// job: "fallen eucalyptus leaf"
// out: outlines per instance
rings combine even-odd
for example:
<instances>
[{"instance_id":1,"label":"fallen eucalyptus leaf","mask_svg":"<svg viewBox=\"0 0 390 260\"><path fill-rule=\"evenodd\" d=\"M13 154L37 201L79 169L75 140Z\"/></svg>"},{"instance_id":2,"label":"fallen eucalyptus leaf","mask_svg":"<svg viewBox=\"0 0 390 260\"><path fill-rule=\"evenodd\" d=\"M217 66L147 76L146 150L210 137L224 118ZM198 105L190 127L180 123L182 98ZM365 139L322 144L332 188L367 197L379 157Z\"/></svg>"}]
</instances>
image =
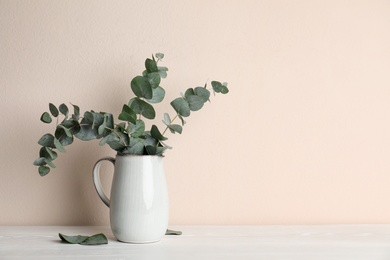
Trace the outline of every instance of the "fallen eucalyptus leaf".
<instances>
[{"instance_id":1,"label":"fallen eucalyptus leaf","mask_svg":"<svg viewBox=\"0 0 390 260\"><path fill-rule=\"evenodd\" d=\"M108 241L105 235L101 233L91 236L84 236L80 235L74 236L69 236L59 233L59 237L60 237L62 241L72 244L89 245L93 245L108 244Z\"/></svg>"},{"instance_id":2,"label":"fallen eucalyptus leaf","mask_svg":"<svg viewBox=\"0 0 390 260\"><path fill-rule=\"evenodd\" d=\"M102 233L101 233L89 237L81 243L79 244L82 245L93 245L108 244L108 241L106 236Z\"/></svg>"},{"instance_id":3,"label":"fallen eucalyptus leaf","mask_svg":"<svg viewBox=\"0 0 390 260\"><path fill-rule=\"evenodd\" d=\"M176 231L167 229L165 236L166 235L182 235L182 232L180 231Z\"/></svg>"}]
</instances>

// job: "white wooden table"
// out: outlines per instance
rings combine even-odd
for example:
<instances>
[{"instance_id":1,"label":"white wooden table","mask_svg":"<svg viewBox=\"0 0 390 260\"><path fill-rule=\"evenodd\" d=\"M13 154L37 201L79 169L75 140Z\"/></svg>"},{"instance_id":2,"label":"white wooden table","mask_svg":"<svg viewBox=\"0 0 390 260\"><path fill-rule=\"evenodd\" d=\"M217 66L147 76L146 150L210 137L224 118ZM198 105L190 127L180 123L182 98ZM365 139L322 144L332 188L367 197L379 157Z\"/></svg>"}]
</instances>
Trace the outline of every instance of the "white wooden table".
<instances>
[{"instance_id":1,"label":"white wooden table","mask_svg":"<svg viewBox=\"0 0 390 260\"><path fill-rule=\"evenodd\" d=\"M390 225L317 225L315 226L174 226L169 229L180 230L184 233L180 236L165 236L161 242L150 244L127 244L116 241L109 227L99 227L33 226L0 226L0 259L122 259L134 259L139 260L156 259L160 260L191 259L199 259L204 260L213 259L240 259L244 260L256 259L320 260L324 259L361 260L390 259ZM92 235L98 233L105 233L109 240L108 245L88 246L66 244L61 242L58 236L59 232L69 235Z\"/></svg>"}]
</instances>

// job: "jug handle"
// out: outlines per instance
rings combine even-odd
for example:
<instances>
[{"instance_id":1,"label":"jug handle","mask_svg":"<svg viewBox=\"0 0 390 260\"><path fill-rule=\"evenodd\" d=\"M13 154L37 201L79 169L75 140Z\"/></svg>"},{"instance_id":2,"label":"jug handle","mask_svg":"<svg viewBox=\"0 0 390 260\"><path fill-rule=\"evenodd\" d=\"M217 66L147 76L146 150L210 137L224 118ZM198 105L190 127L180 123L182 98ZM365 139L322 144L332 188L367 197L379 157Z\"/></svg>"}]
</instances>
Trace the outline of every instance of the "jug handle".
<instances>
[{"instance_id":1,"label":"jug handle","mask_svg":"<svg viewBox=\"0 0 390 260\"><path fill-rule=\"evenodd\" d=\"M101 199L106 205L106 206L110 207L110 200L106 195L103 190L100 179L100 167L104 160L111 162L115 167L115 159L111 157L105 157L103 158L102 158L96 162L93 168L93 182L96 190L98 194Z\"/></svg>"}]
</instances>

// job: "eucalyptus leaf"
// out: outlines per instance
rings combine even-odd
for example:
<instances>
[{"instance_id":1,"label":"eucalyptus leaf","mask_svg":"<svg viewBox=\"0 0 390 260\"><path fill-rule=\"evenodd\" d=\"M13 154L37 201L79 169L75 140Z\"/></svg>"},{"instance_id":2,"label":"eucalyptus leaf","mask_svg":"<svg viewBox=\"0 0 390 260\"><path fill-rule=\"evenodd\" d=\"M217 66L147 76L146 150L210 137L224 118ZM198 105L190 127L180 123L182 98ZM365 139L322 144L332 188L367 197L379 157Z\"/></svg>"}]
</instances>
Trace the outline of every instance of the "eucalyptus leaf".
<instances>
[{"instance_id":1,"label":"eucalyptus leaf","mask_svg":"<svg viewBox=\"0 0 390 260\"><path fill-rule=\"evenodd\" d=\"M62 125L68 129L71 133L73 135L77 134L80 130L81 128L79 122L73 118L69 118L71 119L64 120L61 124Z\"/></svg>"},{"instance_id":2,"label":"eucalyptus leaf","mask_svg":"<svg viewBox=\"0 0 390 260\"><path fill-rule=\"evenodd\" d=\"M165 91L162 87L158 86L158 87L153 89L153 95L152 99L146 99L147 102L152 103L158 103L162 101L164 99L165 95Z\"/></svg>"},{"instance_id":3,"label":"eucalyptus leaf","mask_svg":"<svg viewBox=\"0 0 390 260\"><path fill-rule=\"evenodd\" d=\"M139 155L143 155L144 153L145 148L144 145L144 139L138 138L132 138L130 144L130 146L126 148L126 149L122 152L126 154Z\"/></svg>"},{"instance_id":4,"label":"eucalyptus leaf","mask_svg":"<svg viewBox=\"0 0 390 260\"><path fill-rule=\"evenodd\" d=\"M68 115L69 110L67 106L63 103L63 105L62 103L59 107L59 111L65 116L69 116Z\"/></svg>"},{"instance_id":5,"label":"eucalyptus leaf","mask_svg":"<svg viewBox=\"0 0 390 260\"><path fill-rule=\"evenodd\" d=\"M80 243L80 245L97 245L108 244L108 240L106 236L104 234L100 233L89 237L87 239Z\"/></svg>"},{"instance_id":6,"label":"eucalyptus leaf","mask_svg":"<svg viewBox=\"0 0 390 260\"><path fill-rule=\"evenodd\" d=\"M63 129L65 133L68 137L72 137L73 136L69 129L64 126L61 124L56 127L58 127Z\"/></svg>"},{"instance_id":7,"label":"eucalyptus leaf","mask_svg":"<svg viewBox=\"0 0 390 260\"><path fill-rule=\"evenodd\" d=\"M118 119L121 120L133 123L134 125L136 122L136 114L128 105L124 104L122 110L122 111L119 116Z\"/></svg>"},{"instance_id":8,"label":"eucalyptus leaf","mask_svg":"<svg viewBox=\"0 0 390 260\"><path fill-rule=\"evenodd\" d=\"M54 141L54 136L52 134L48 133L44 135L39 139L38 144L42 146L48 147L55 148Z\"/></svg>"},{"instance_id":9,"label":"eucalyptus leaf","mask_svg":"<svg viewBox=\"0 0 390 260\"><path fill-rule=\"evenodd\" d=\"M153 73L148 73L146 77L150 84L152 88L157 88L159 85L161 81L161 78L158 72L151 72Z\"/></svg>"},{"instance_id":10,"label":"eucalyptus leaf","mask_svg":"<svg viewBox=\"0 0 390 260\"><path fill-rule=\"evenodd\" d=\"M194 89L192 88L188 88L185 92L184 97L187 99L189 96L196 95Z\"/></svg>"},{"instance_id":11,"label":"eucalyptus leaf","mask_svg":"<svg viewBox=\"0 0 390 260\"><path fill-rule=\"evenodd\" d=\"M147 154L152 155L156 155L157 151L157 150L155 146L147 145L149 146L145 146L145 148L147 152Z\"/></svg>"},{"instance_id":12,"label":"eucalyptus leaf","mask_svg":"<svg viewBox=\"0 0 390 260\"><path fill-rule=\"evenodd\" d=\"M57 117L59 114L59 112L57 108L54 104L50 103L49 104L49 109L51 114L55 117Z\"/></svg>"},{"instance_id":13,"label":"eucalyptus leaf","mask_svg":"<svg viewBox=\"0 0 390 260\"><path fill-rule=\"evenodd\" d=\"M167 125L170 125L171 123L172 122L170 117L168 113L164 113L164 118L163 123Z\"/></svg>"},{"instance_id":14,"label":"eucalyptus leaf","mask_svg":"<svg viewBox=\"0 0 390 260\"><path fill-rule=\"evenodd\" d=\"M92 236L84 236L82 235L70 236L59 233L59 236L62 241L68 243L72 244L89 245L95 245L108 244L108 240L106 236L102 233L97 234Z\"/></svg>"},{"instance_id":15,"label":"eucalyptus leaf","mask_svg":"<svg viewBox=\"0 0 390 260\"><path fill-rule=\"evenodd\" d=\"M93 139L98 139L102 136L98 134L98 128L93 127L94 125L93 123L94 119L92 113L88 112L85 112L84 114L84 118L81 120L80 125L80 131L76 134L74 135L79 139L84 141L95 140Z\"/></svg>"},{"instance_id":16,"label":"eucalyptus leaf","mask_svg":"<svg viewBox=\"0 0 390 260\"><path fill-rule=\"evenodd\" d=\"M50 167L55 168L57 167L51 162L53 161L46 159L45 159L46 162Z\"/></svg>"},{"instance_id":17,"label":"eucalyptus leaf","mask_svg":"<svg viewBox=\"0 0 390 260\"><path fill-rule=\"evenodd\" d=\"M66 152L65 148L63 146L57 138L54 138L54 144L56 149L61 152Z\"/></svg>"},{"instance_id":18,"label":"eucalyptus leaf","mask_svg":"<svg viewBox=\"0 0 390 260\"><path fill-rule=\"evenodd\" d=\"M72 103L72 105L74 109L74 113L72 117L76 120L78 120L80 116L80 109L77 105L73 105Z\"/></svg>"},{"instance_id":19,"label":"eucalyptus leaf","mask_svg":"<svg viewBox=\"0 0 390 260\"><path fill-rule=\"evenodd\" d=\"M159 65L158 70L158 72L161 78L166 78L167 76L167 74L168 68L164 67L160 67Z\"/></svg>"},{"instance_id":20,"label":"eucalyptus leaf","mask_svg":"<svg viewBox=\"0 0 390 260\"><path fill-rule=\"evenodd\" d=\"M86 240L89 237L87 236L78 235L74 236L70 236L59 233L59 237L60 237L62 241L72 244L79 244Z\"/></svg>"},{"instance_id":21,"label":"eucalyptus leaf","mask_svg":"<svg viewBox=\"0 0 390 260\"><path fill-rule=\"evenodd\" d=\"M148 58L145 62L145 66L146 70L150 73L154 72L158 72L158 69L156 61L153 60Z\"/></svg>"},{"instance_id":22,"label":"eucalyptus leaf","mask_svg":"<svg viewBox=\"0 0 390 260\"><path fill-rule=\"evenodd\" d=\"M164 54L162 53L157 53L155 54L156 58L160 60L164 58Z\"/></svg>"},{"instance_id":23,"label":"eucalyptus leaf","mask_svg":"<svg viewBox=\"0 0 390 260\"><path fill-rule=\"evenodd\" d=\"M205 88L201 87L196 87L194 90L195 94L203 99L204 103L205 102L209 101L210 95L210 91Z\"/></svg>"},{"instance_id":24,"label":"eucalyptus leaf","mask_svg":"<svg viewBox=\"0 0 390 260\"><path fill-rule=\"evenodd\" d=\"M57 126L55 133L55 138L58 139L58 140L62 146L66 146L72 144L74 139L73 140L73 135L71 134L69 130L68 129L68 134L66 132L64 127L59 125L60 126ZM68 135L69 133L71 135Z\"/></svg>"},{"instance_id":25,"label":"eucalyptus leaf","mask_svg":"<svg viewBox=\"0 0 390 260\"><path fill-rule=\"evenodd\" d=\"M44 158L53 160L57 158L57 153L49 148L50 147L41 147L39 154L40 157L44 157Z\"/></svg>"},{"instance_id":26,"label":"eucalyptus leaf","mask_svg":"<svg viewBox=\"0 0 390 260\"><path fill-rule=\"evenodd\" d=\"M152 125L151 131L150 132L152 137L156 139L156 140L160 140L163 141L169 139L165 137L161 134L161 133L156 125Z\"/></svg>"},{"instance_id":27,"label":"eucalyptus leaf","mask_svg":"<svg viewBox=\"0 0 390 260\"><path fill-rule=\"evenodd\" d=\"M190 110L193 111L197 111L201 109L203 107L204 103L204 99L196 95L191 95L186 98L186 99L189 105Z\"/></svg>"},{"instance_id":28,"label":"eucalyptus leaf","mask_svg":"<svg viewBox=\"0 0 390 260\"><path fill-rule=\"evenodd\" d=\"M180 116L187 117L190 115L190 108L188 102L183 98L177 98L170 103L171 105Z\"/></svg>"},{"instance_id":29,"label":"eucalyptus leaf","mask_svg":"<svg viewBox=\"0 0 390 260\"><path fill-rule=\"evenodd\" d=\"M131 136L136 138L142 136L144 134L145 128L145 123L141 120L136 120L136 124L129 124L129 130L128 130Z\"/></svg>"},{"instance_id":30,"label":"eucalyptus leaf","mask_svg":"<svg viewBox=\"0 0 390 260\"><path fill-rule=\"evenodd\" d=\"M135 98L129 101L129 107L138 114L140 114L146 118L149 119L154 119L155 117L155 111L153 107L153 106L142 100L138 98Z\"/></svg>"},{"instance_id":31,"label":"eucalyptus leaf","mask_svg":"<svg viewBox=\"0 0 390 260\"><path fill-rule=\"evenodd\" d=\"M40 176L44 176L48 174L50 172L50 168L46 166L39 166L38 171L40 175Z\"/></svg>"},{"instance_id":32,"label":"eucalyptus leaf","mask_svg":"<svg viewBox=\"0 0 390 260\"><path fill-rule=\"evenodd\" d=\"M37 159L33 162L33 165L38 166L46 165L46 158L42 157L41 157Z\"/></svg>"},{"instance_id":33,"label":"eucalyptus leaf","mask_svg":"<svg viewBox=\"0 0 390 260\"><path fill-rule=\"evenodd\" d=\"M186 123L186 122L182 116L180 115L178 115L178 117L181 121L183 127Z\"/></svg>"},{"instance_id":34,"label":"eucalyptus leaf","mask_svg":"<svg viewBox=\"0 0 390 260\"><path fill-rule=\"evenodd\" d=\"M51 123L52 121L52 119L49 113L48 112L44 112L41 116L40 120L45 123Z\"/></svg>"},{"instance_id":35,"label":"eucalyptus leaf","mask_svg":"<svg viewBox=\"0 0 390 260\"><path fill-rule=\"evenodd\" d=\"M180 231L176 231L167 229L165 235L182 235L182 232Z\"/></svg>"},{"instance_id":36,"label":"eucalyptus leaf","mask_svg":"<svg viewBox=\"0 0 390 260\"><path fill-rule=\"evenodd\" d=\"M134 93L137 97L143 98L150 99L153 97L152 87L147 78L142 76L136 76L131 82L131 88Z\"/></svg>"},{"instance_id":37,"label":"eucalyptus leaf","mask_svg":"<svg viewBox=\"0 0 390 260\"><path fill-rule=\"evenodd\" d=\"M182 133L182 126L175 124L170 124L172 125L168 125L169 130L173 133L177 133L176 132L180 134Z\"/></svg>"}]
</instances>

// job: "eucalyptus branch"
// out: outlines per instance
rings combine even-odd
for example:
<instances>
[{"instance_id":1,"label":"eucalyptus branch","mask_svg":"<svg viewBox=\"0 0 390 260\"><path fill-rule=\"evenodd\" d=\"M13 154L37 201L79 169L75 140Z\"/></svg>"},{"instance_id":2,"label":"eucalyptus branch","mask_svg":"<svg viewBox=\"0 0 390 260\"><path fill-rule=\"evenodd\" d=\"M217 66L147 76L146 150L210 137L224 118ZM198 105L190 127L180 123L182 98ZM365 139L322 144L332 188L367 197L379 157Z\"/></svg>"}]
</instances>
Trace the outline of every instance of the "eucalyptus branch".
<instances>
[{"instance_id":1,"label":"eucalyptus branch","mask_svg":"<svg viewBox=\"0 0 390 260\"><path fill-rule=\"evenodd\" d=\"M168 129L173 133L182 133L182 128L185 123L184 118L190 116L191 112L200 110L210 98L210 91L206 88L207 84L202 87L188 88L184 95L173 100L170 104L176 112L175 117L171 120L168 114L164 113L164 122L166 126L162 134L156 125L152 125L150 130L145 129L144 119L154 120L157 115L153 105L162 102L165 96L165 91L161 84L161 80L167 77L168 68L159 65L164 56L161 52L145 60L145 69L142 74L133 78L130 83L131 89L135 96L130 99L128 103L123 105L122 110L118 118L122 123L115 123L112 114L103 112L86 111L81 117L79 107L72 104L75 113L70 114L68 108L65 104L61 104L57 107L49 102L49 112L44 112L41 116L41 121L50 124L56 117L56 126L54 134L47 133L40 138L38 142L41 147L38 158L33 164L39 167L38 171L41 176L48 174L55 166L52 161L57 158L57 154L54 150L65 152L64 146L72 144L75 138L85 141L101 139L100 145L108 144L113 149L121 154L140 155L161 155L170 147L162 142L168 139L164 136ZM227 84L216 81L211 81L213 92L224 94L228 93ZM177 118L181 119L181 124L174 124ZM60 113L65 118L60 122L59 117Z\"/></svg>"}]
</instances>

